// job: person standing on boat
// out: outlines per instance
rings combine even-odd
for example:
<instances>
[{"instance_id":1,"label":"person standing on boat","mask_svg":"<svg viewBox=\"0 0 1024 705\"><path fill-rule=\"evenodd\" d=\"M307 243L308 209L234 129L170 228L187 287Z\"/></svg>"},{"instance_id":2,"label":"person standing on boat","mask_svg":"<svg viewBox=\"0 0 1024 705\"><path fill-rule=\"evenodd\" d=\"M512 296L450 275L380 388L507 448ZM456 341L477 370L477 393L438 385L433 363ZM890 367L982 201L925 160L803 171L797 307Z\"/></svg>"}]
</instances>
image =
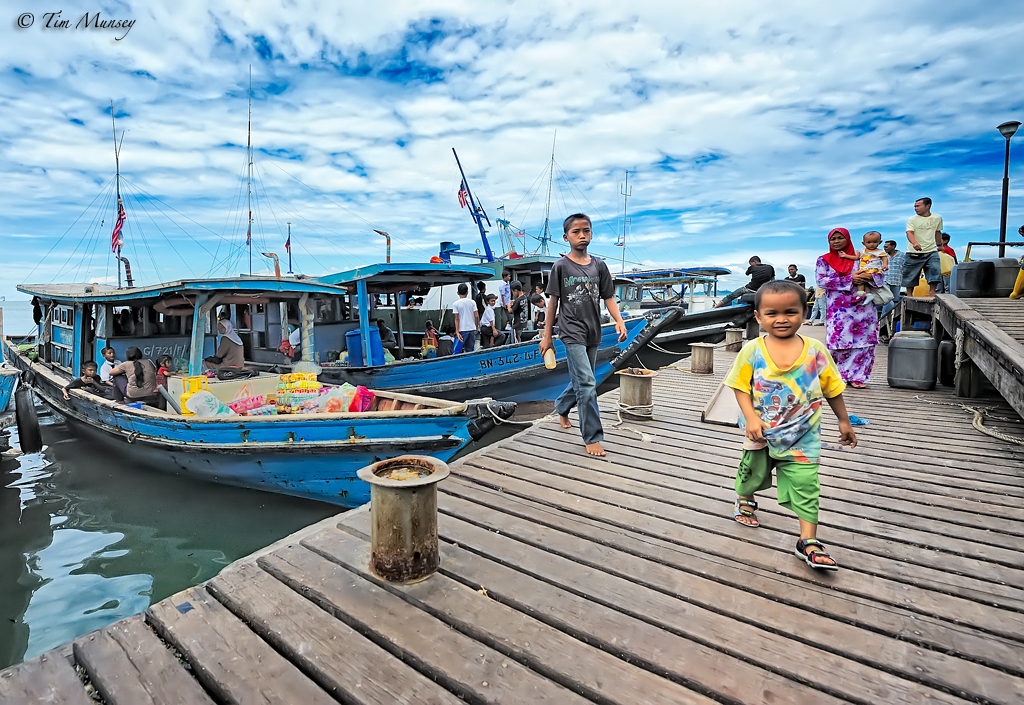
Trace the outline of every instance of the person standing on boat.
<instances>
[{"instance_id":1,"label":"person standing on boat","mask_svg":"<svg viewBox=\"0 0 1024 705\"><path fill-rule=\"evenodd\" d=\"M745 285L733 291L721 300L714 308L718 308L726 306L730 304L735 300L746 294L754 294L764 284L775 279L775 270L771 265L763 264L759 256L753 256L748 260L749 266L745 274L751 277L750 281Z\"/></svg>"},{"instance_id":2,"label":"person standing on boat","mask_svg":"<svg viewBox=\"0 0 1024 705\"><path fill-rule=\"evenodd\" d=\"M204 359L204 366L208 369L213 370L223 368L244 368L244 350L242 341L235 331L233 323L228 319L223 319L218 322L218 330L220 334L220 340L215 354Z\"/></svg>"},{"instance_id":3,"label":"person standing on boat","mask_svg":"<svg viewBox=\"0 0 1024 705\"><path fill-rule=\"evenodd\" d=\"M839 256L839 253L853 254L854 250L849 232L844 228L835 228L828 234L829 252L819 257L816 264L816 283L825 290L826 308L826 347L837 365L843 380L856 389L865 388L870 377L875 357L875 346L878 341L878 319L875 307L854 302L857 285L862 283L876 288L883 286L884 274L880 272L874 274L858 271L859 262Z\"/></svg>"},{"instance_id":4,"label":"person standing on boat","mask_svg":"<svg viewBox=\"0 0 1024 705\"><path fill-rule=\"evenodd\" d=\"M529 313L528 300L524 294L521 282L517 280L511 283L511 288L513 300L510 310L512 323L512 344L522 342L522 331L526 329L529 321Z\"/></svg>"},{"instance_id":5,"label":"person standing on boat","mask_svg":"<svg viewBox=\"0 0 1024 705\"><path fill-rule=\"evenodd\" d=\"M452 305L452 310L455 318L456 334L458 340L463 342L461 352L471 352L475 349L476 335L479 325L479 315L474 301L468 298L469 286L465 283L458 285L458 298Z\"/></svg>"},{"instance_id":6,"label":"person standing on boat","mask_svg":"<svg viewBox=\"0 0 1024 705\"><path fill-rule=\"evenodd\" d=\"M512 272L508 269L504 269L502 275L502 280L498 287L498 308L497 310L500 315L496 316L496 322L499 329L503 330L511 318L511 306L512 302L511 289Z\"/></svg>"},{"instance_id":7,"label":"person standing on boat","mask_svg":"<svg viewBox=\"0 0 1024 705\"><path fill-rule=\"evenodd\" d=\"M571 382L556 400L555 406L562 428L572 428L568 415L573 406L578 406L581 432L588 453L595 456L606 456L602 444L603 432L597 400L595 371L597 354L602 338L600 302L604 301L606 308L613 319L620 344L626 340L627 330L615 302L613 279L605 262L587 252L592 236L591 219L583 213L578 213L567 217L563 224L564 238L570 245L571 251L553 264L547 289L550 307L543 334L539 342L539 350L542 355L552 348L552 331L555 314L559 320L559 336L565 348Z\"/></svg>"},{"instance_id":8,"label":"person standing on boat","mask_svg":"<svg viewBox=\"0 0 1024 705\"><path fill-rule=\"evenodd\" d=\"M906 233L909 245L907 251L903 269L903 285L907 290L907 296L912 296L922 271L929 286L928 296L934 296L941 279L941 259L938 251L942 244L940 236L943 225L941 216L931 213L932 200L928 198L921 198L914 202L915 215L910 217L906 224Z\"/></svg>"}]
</instances>

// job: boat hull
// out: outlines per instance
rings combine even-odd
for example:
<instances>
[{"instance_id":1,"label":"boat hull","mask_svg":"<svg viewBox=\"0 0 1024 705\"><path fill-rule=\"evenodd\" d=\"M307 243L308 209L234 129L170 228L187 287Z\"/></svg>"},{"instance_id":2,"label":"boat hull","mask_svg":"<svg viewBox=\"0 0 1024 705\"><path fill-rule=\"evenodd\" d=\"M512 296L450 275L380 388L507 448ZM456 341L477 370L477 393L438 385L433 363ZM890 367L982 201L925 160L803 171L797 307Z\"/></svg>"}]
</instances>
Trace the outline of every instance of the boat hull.
<instances>
[{"instance_id":1,"label":"boat hull","mask_svg":"<svg viewBox=\"0 0 1024 705\"><path fill-rule=\"evenodd\" d=\"M535 341L478 350L471 353L426 360L408 361L385 366L353 368L343 367L324 367L319 379L328 382L361 385L374 389L392 390L456 401L484 397L523 403L555 400L570 382L564 346L556 337L554 344L556 355L556 367L550 370L546 368ZM626 320L627 340L619 343L613 324L603 325L595 375L598 384L610 377L617 368L612 363L647 327L659 325L663 316L659 311L649 318L637 317Z\"/></svg>"}]
</instances>

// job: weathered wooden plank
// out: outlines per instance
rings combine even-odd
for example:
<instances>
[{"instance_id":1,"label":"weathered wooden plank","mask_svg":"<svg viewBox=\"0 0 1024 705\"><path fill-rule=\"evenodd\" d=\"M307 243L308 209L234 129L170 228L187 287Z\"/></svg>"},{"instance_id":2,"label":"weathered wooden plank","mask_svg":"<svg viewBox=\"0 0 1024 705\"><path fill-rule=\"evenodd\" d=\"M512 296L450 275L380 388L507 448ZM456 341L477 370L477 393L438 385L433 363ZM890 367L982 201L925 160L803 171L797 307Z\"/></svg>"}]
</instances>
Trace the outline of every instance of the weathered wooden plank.
<instances>
[{"instance_id":1,"label":"weathered wooden plank","mask_svg":"<svg viewBox=\"0 0 1024 705\"><path fill-rule=\"evenodd\" d=\"M719 557L648 535L612 527L602 522L476 485L454 476L444 486L443 504L448 496L461 498L509 515L622 550L684 571L797 607L809 613L820 614L932 649L964 656L975 661L1024 676L1024 665L1019 644L985 633L856 595L847 594L746 563L722 562ZM350 532L368 531L368 518L353 514L344 525ZM501 517L497 514L489 523L492 528ZM798 629L802 621L790 626Z\"/></svg>"},{"instance_id":2,"label":"weathered wooden plank","mask_svg":"<svg viewBox=\"0 0 1024 705\"><path fill-rule=\"evenodd\" d=\"M617 638L609 642L587 644L568 634L443 575L435 575L431 579L408 585L394 585L390 590L402 593L407 600L437 616L460 631L524 663L541 673L592 699L600 701L630 702L642 692L644 702L672 704L695 703L710 705L713 700L632 664L607 652L616 650ZM369 580L379 582L368 570L369 558L369 538L358 538L354 534L338 530L307 538L302 544Z\"/></svg>"},{"instance_id":3,"label":"weathered wooden plank","mask_svg":"<svg viewBox=\"0 0 1024 705\"><path fill-rule=\"evenodd\" d=\"M68 659L54 650L0 672L0 702L4 705L94 705Z\"/></svg>"},{"instance_id":4,"label":"weathered wooden plank","mask_svg":"<svg viewBox=\"0 0 1024 705\"><path fill-rule=\"evenodd\" d=\"M202 685L219 701L241 705L251 703L281 704L299 702L312 705L337 702L252 631L202 588L192 588L150 607L146 614L159 633L185 656Z\"/></svg>"},{"instance_id":5,"label":"weathered wooden plank","mask_svg":"<svg viewBox=\"0 0 1024 705\"><path fill-rule=\"evenodd\" d=\"M670 595L684 596L687 602L706 608L714 615L707 620L719 630L731 626L725 619L751 623L824 650L868 664L853 669L872 668L890 670L907 680L923 680L933 686L954 692L965 691L976 697L1008 702L1024 699L1024 679L938 653L910 647L903 641L828 619L807 619L808 613L802 606L788 606L741 589L733 588L606 546L481 507L475 503L445 498L447 512L494 529L492 533L470 524L451 526L450 516L445 517L443 533L451 531L461 545L494 557L494 551L508 552L507 540L523 541L536 549L528 552L535 559L546 551L568 560ZM582 584L569 575L565 566L552 565L552 570L564 572L567 584ZM866 677L869 669L849 674L855 678ZM890 686L896 689L910 686L900 681ZM484 550L479 541L487 541L491 548ZM699 615L691 612L688 619L695 620ZM790 655L797 656L800 650L789 650ZM592 580L583 582L589 591ZM525 563L523 569L533 572Z\"/></svg>"},{"instance_id":6,"label":"weathered wooden plank","mask_svg":"<svg viewBox=\"0 0 1024 705\"><path fill-rule=\"evenodd\" d=\"M889 572L868 573L844 569L841 580L833 581L812 572L794 559L788 537L780 537L781 545L767 551L764 543L756 539L760 532L747 531L737 525L733 535L721 535L703 530L703 521L685 524L687 528L682 531L679 519L637 512L626 506L614 506L584 496L542 487L527 481L477 470L468 466L460 466L456 471L459 476L489 480L483 484L589 516L622 528L635 529L742 563L748 563L844 591L871 598L1019 640L1024 632L1017 624L1022 620L1019 613L991 608L992 598L989 593L979 596L986 599L985 605L961 596L940 593L919 585L905 568L892 561ZM841 564L848 566L846 549L834 552Z\"/></svg>"},{"instance_id":7,"label":"weathered wooden plank","mask_svg":"<svg viewBox=\"0 0 1024 705\"><path fill-rule=\"evenodd\" d=\"M826 524L828 531L821 536L828 545L843 548L837 557L848 569L908 579L905 563L915 564L912 580L918 585L1000 605L1015 610L1024 610L1024 591L1020 586L1022 579L1020 570L937 552L907 544L897 546L888 541L862 535L858 536ZM628 508L635 512L671 519L684 525L724 535L738 535L739 525L715 501L691 496L685 504L671 504L664 500L626 492L613 487L599 485L593 480L581 483L579 478L571 479L521 466L506 468L507 476L477 465L471 464L459 466L458 474L500 483L513 474L519 480L527 480L534 486L598 500L607 504ZM790 552L795 541L792 537L796 519L785 520L782 510L777 510L775 520L762 522L760 531L752 532L748 541L770 548ZM617 484L613 479L608 485Z\"/></svg>"},{"instance_id":8,"label":"weathered wooden plank","mask_svg":"<svg viewBox=\"0 0 1024 705\"><path fill-rule=\"evenodd\" d=\"M838 545L858 544L865 550L890 551L889 556L979 577L988 577L1020 587L1024 584L1024 551L1012 549L1001 543L995 545L981 544L961 538L894 525L888 521L875 521L835 511L834 504L829 497L825 503L831 540ZM544 458L510 454L499 456L510 464L496 469L490 460L484 463L474 460L471 464L514 474L518 465L526 463L549 474L686 507L717 516L730 516L736 491L724 487L702 486L655 473L631 469L632 463L603 463L585 467L566 462L558 462L551 456ZM777 517L768 523L777 527L792 525L793 514L777 505L775 493L763 492L759 496L762 514ZM876 545L873 540L881 540L882 544Z\"/></svg>"},{"instance_id":9,"label":"weathered wooden plank","mask_svg":"<svg viewBox=\"0 0 1024 705\"><path fill-rule=\"evenodd\" d=\"M985 374L1006 400L1019 414L1024 415L1024 382L1020 381L1024 373L1024 347L1009 337L989 321L977 321L971 323L972 335L965 338L964 350L971 359ZM975 339L975 334L989 346L993 346L997 352L990 351L987 346L980 345Z\"/></svg>"},{"instance_id":10,"label":"weathered wooden plank","mask_svg":"<svg viewBox=\"0 0 1024 705\"><path fill-rule=\"evenodd\" d=\"M418 669L467 700L494 703L547 702L563 704L584 703L586 699L553 682L489 647L454 630L448 625L384 589L367 581L305 548L293 546L260 558L258 564L273 575L408 662L416 663Z\"/></svg>"},{"instance_id":11,"label":"weathered wooden plank","mask_svg":"<svg viewBox=\"0 0 1024 705\"><path fill-rule=\"evenodd\" d=\"M134 616L75 640L73 647L76 660L86 671L93 684L109 705L203 705L214 703L197 682L152 632L141 616Z\"/></svg>"},{"instance_id":12,"label":"weathered wooden plank","mask_svg":"<svg viewBox=\"0 0 1024 705\"><path fill-rule=\"evenodd\" d=\"M715 645L692 641L659 623L646 621L552 584L537 579L508 567L499 579L482 579L467 569L463 560L467 554L456 546L444 546L443 571L486 591L488 595L589 642L612 645L613 653L625 653L630 661L664 673L732 700L750 703L835 703L838 699L786 677L716 650ZM623 604L630 602L630 595L624 594L619 597Z\"/></svg>"},{"instance_id":13,"label":"weathered wooden plank","mask_svg":"<svg viewBox=\"0 0 1024 705\"><path fill-rule=\"evenodd\" d=\"M924 532L921 545L939 547L927 539L930 533L964 540L950 545L978 558L985 557L985 551L977 551L978 544L1002 547L992 556L1011 565L1024 559L1024 525L992 519L986 516L896 500L900 504L897 511L886 510L875 504L877 497L838 489L831 483L822 483L832 525L848 527L842 516L862 517L873 522L883 522L883 527L906 527ZM525 439L518 447L507 446L489 455L488 459L528 465L541 458L567 465L577 465L586 469L620 476L693 494L716 498L731 504L735 496L733 487L734 465L698 457L687 458L686 464L673 465L637 455L611 463L596 461L567 452L558 445L544 439L538 446ZM710 472L713 461L720 467L718 474ZM861 528L878 525L874 523L859 523ZM775 491L765 491L764 496L775 497ZM1007 533L1017 529L1018 535Z\"/></svg>"},{"instance_id":14,"label":"weathered wooden plank","mask_svg":"<svg viewBox=\"0 0 1024 705\"><path fill-rule=\"evenodd\" d=\"M351 628L253 564L248 564L223 572L206 586L213 595L325 690L344 702L356 703L435 704L458 704L460 699Z\"/></svg>"}]
</instances>

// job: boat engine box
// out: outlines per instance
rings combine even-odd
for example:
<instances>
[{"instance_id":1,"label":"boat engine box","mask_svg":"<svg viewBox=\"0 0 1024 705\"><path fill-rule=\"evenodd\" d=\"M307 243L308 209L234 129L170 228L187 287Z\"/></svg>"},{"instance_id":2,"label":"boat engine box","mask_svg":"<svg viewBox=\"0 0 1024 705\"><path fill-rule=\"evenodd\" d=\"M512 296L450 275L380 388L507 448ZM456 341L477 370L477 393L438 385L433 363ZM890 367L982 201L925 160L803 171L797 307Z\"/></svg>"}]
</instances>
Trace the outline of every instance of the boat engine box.
<instances>
[{"instance_id":1,"label":"boat engine box","mask_svg":"<svg viewBox=\"0 0 1024 705\"><path fill-rule=\"evenodd\" d=\"M937 375L937 342L928 332L912 331L901 331L894 335L888 345L887 381L890 387L920 390L931 390L935 388Z\"/></svg>"},{"instance_id":2,"label":"boat engine box","mask_svg":"<svg viewBox=\"0 0 1024 705\"><path fill-rule=\"evenodd\" d=\"M994 273L992 286L989 296L1004 298L1009 296L1013 291L1017 276L1021 268L1018 258L1008 257L993 259L994 269Z\"/></svg>"}]
</instances>

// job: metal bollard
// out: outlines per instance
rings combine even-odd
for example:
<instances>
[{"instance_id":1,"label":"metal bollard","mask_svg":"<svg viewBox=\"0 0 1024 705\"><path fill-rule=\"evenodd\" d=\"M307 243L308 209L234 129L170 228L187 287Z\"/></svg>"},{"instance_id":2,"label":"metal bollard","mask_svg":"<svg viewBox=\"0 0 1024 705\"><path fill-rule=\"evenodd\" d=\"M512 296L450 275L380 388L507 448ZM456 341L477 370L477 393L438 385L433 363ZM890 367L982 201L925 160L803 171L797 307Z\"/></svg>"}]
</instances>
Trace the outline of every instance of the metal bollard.
<instances>
[{"instance_id":1,"label":"metal bollard","mask_svg":"<svg viewBox=\"0 0 1024 705\"><path fill-rule=\"evenodd\" d=\"M358 477L371 484L371 551L370 568L373 573L390 582L413 582L427 577L438 570L440 560L438 544L437 515L437 483L449 475L448 464L431 457L407 455L376 463L358 470ZM394 471L406 471L420 476L406 480L390 478Z\"/></svg>"},{"instance_id":2,"label":"metal bollard","mask_svg":"<svg viewBox=\"0 0 1024 705\"><path fill-rule=\"evenodd\" d=\"M691 345L691 373L698 374L712 374L714 371L714 351L715 345L708 343L695 343Z\"/></svg>"},{"instance_id":3,"label":"metal bollard","mask_svg":"<svg viewBox=\"0 0 1024 705\"><path fill-rule=\"evenodd\" d=\"M640 420L653 418L653 379L658 373L650 370L634 368L628 368L615 373L620 376L619 399L619 411L622 416Z\"/></svg>"},{"instance_id":4,"label":"metal bollard","mask_svg":"<svg viewBox=\"0 0 1024 705\"><path fill-rule=\"evenodd\" d=\"M725 350L729 352L738 352L741 350L743 343L743 339L745 330L742 328L727 328L725 334Z\"/></svg>"}]
</instances>

